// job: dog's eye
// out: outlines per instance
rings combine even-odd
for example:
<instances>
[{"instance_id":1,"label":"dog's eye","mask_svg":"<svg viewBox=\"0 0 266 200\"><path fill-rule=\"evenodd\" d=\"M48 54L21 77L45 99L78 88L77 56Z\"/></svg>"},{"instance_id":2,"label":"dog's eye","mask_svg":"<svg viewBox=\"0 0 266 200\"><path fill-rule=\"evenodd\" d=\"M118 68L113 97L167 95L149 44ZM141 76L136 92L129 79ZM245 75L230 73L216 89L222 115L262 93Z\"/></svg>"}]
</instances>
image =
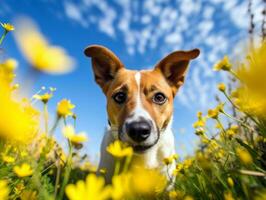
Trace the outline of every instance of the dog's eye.
<instances>
[{"instance_id":1,"label":"dog's eye","mask_svg":"<svg viewBox=\"0 0 266 200\"><path fill-rule=\"evenodd\" d=\"M121 104L125 102L127 97L126 93L122 92L118 92L114 94L113 97L114 101L119 104Z\"/></svg>"},{"instance_id":2,"label":"dog's eye","mask_svg":"<svg viewBox=\"0 0 266 200\"><path fill-rule=\"evenodd\" d=\"M165 103L167 99L163 93L159 92L157 93L153 96L153 99L152 99L154 103L161 105Z\"/></svg>"}]
</instances>

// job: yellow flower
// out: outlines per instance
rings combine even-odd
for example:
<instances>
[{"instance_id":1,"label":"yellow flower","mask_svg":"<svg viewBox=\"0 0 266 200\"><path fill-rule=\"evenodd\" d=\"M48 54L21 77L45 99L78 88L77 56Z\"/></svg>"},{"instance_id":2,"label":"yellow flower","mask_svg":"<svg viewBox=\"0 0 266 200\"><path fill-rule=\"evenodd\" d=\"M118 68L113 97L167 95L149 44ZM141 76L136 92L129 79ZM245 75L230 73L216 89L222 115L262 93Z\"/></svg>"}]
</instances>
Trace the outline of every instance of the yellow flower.
<instances>
[{"instance_id":1,"label":"yellow flower","mask_svg":"<svg viewBox=\"0 0 266 200\"><path fill-rule=\"evenodd\" d=\"M254 161L253 160L250 154L246 149L242 148L239 148L239 146L236 150L237 155L242 162L242 163L246 164L250 164Z\"/></svg>"},{"instance_id":2,"label":"yellow flower","mask_svg":"<svg viewBox=\"0 0 266 200\"><path fill-rule=\"evenodd\" d=\"M10 93L11 92L9 86L4 83L0 77L0 105L4 105L5 106L1 106L0 113L0 137L12 141L20 142L24 143L28 143L32 141L36 134L38 129L38 122L35 118L25 111L21 103L15 102Z\"/></svg>"},{"instance_id":3,"label":"yellow flower","mask_svg":"<svg viewBox=\"0 0 266 200\"><path fill-rule=\"evenodd\" d=\"M234 198L231 192L229 191L228 191L224 193L224 200L234 200Z\"/></svg>"},{"instance_id":4,"label":"yellow flower","mask_svg":"<svg viewBox=\"0 0 266 200\"><path fill-rule=\"evenodd\" d=\"M22 177L31 176L33 173L33 171L30 165L28 164L24 163L20 166L15 166L13 169L13 170L18 177Z\"/></svg>"},{"instance_id":5,"label":"yellow flower","mask_svg":"<svg viewBox=\"0 0 266 200\"><path fill-rule=\"evenodd\" d=\"M261 46L250 51L248 58L248 62L240 66L236 72L239 77L240 81L240 86L237 91L238 93L236 103L243 111L248 113L262 118L266 118L266 78L265 80L266 74L266 59L265 61L266 53L266 44L264 41Z\"/></svg>"},{"instance_id":6,"label":"yellow flower","mask_svg":"<svg viewBox=\"0 0 266 200\"><path fill-rule=\"evenodd\" d=\"M174 200L177 199L178 195L178 193L174 190L170 190L172 191L169 191L168 195L170 200Z\"/></svg>"},{"instance_id":7,"label":"yellow flower","mask_svg":"<svg viewBox=\"0 0 266 200\"><path fill-rule=\"evenodd\" d=\"M191 196L190 195L186 195L184 199L185 200L192 200L195 199Z\"/></svg>"},{"instance_id":8,"label":"yellow flower","mask_svg":"<svg viewBox=\"0 0 266 200\"><path fill-rule=\"evenodd\" d=\"M98 177L94 174L89 174L86 179L85 181L80 180L75 184L77 185L71 184L67 185L65 192L66 192L67 197L71 200L102 200L109 199L111 194L111 188L108 186L105 187L105 185L103 177Z\"/></svg>"},{"instance_id":9,"label":"yellow flower","mask_svg":"<svg viewBox=\"0 0 266 200\"><path fill-rule=\"evenodd\" d=\"M37 200L38 199L37 194L37 193L38 192L29 190L26 190L22 191L22 192L20 196L21 200Z\"/></svg>"},{"instance_id":10,"label":"yellow flower","mask_svg":"<svg viewBox=\"0 0 266 200\"><path fill-rule=\"evenodd\" d=\"M30 19L22 18L17 21L17 30L14 35L15 35L15 39L20 49L24 56L31 66L38 70L48 73L53 74L60 74L70 72L73 68L74 64L74 60L67 54L63 48L56 46L51 46L46 39L38 29L34 23Z\"/></svg>"},{"instance_id":11,"label":"yellow flower","mask_svg":"<svg viewBox=\"0 0 266 200\"><path fill-rule=\"evenodd\" d=\"M12 24L8 23L0 23L3 28L4 28L6 32L9 32L15 30L14 26Z\"/></svg>"},{"instance_id":12,"label":"yellow flower","mask_svg":"<svg viewBox=\"0 0 266 200\"><path fill-rule=\"evenodd\" d=\"M133 195L132 192L131 188L131 184L132 174L128 173L122 173L124 174L117 175L112 178L112 199L117 200L126 199L128 197Z\"/></svg>"},{"instance_id":13,"label":"yellow flower","mask_svg":"<svg viewBox=\"0 0 266 200\"><path fill-rule=\"evenodd\" d=\"M163 159L163 163L166 165L172 164L174 160L177 160L178 159L178 155L176 154L174 154L170 156Z\"/></svg>"},{"instance_id":14,"label":"yellow flower","mask_svg":"<svg viewBox=\"0 0 266 200\"><path fill-rule=\"evenodd\" d=\"M0 79L6 83L9 84L12 82L16 75L14 74L14 70L15 70L18 64L16 60L11 58L8 59L4 61L5 62L0 63Z\"/></svg>"},{"instance_id":15,"label":"yellow flower","mask_svg":"<svg viewBox=\"0 0 266 200\"><path fill-rule=\"evenodd\" d=\"M216 71L222 70L226 71L230 71L231 70L231 66L232 66L230 62L229 61L228 57L226 56L224 56L224 58L214 65L213 69Z\"/></svg>"},{"instance_id":16,"label":"yellow flower","mask_svg":"<svg viewBox=\"0 0 266 200\"><path fill-rule=\"evenodd\" d=\"M15 158L7 155L2 155L2 160L7 163L13 163L15 160Z\"/></svg>"},{"instance_id":17,"label":"yellow flower","mask_svg":"<svg viewBox=\"0 0 266 200\"><path fill-rule=\"evenodd\" d=\"M111 154L113 156L117 158L121 158L125 157L130 156L133 154L133 150L132 147L129 147L125 145L125 144L118 140L116 140L116 141L112 143L106 148L107 152Z\"/></svg>"},{"instance_id":18,"label":"yellow flower","mask_svg":"<svg viewBox=\"0 0 266 200\"><path fill-rule=\"evenodd\" d=\"M8 199L9 191L8 184L6 180L0 180L0 199L2 200L6 200Z\"/></svg>"},{"instance_id":19,"label":"yellow flower","mask_svg":"<svg viewBox=\"0 0 266 200\"><path fill-rule=\"evenodd\" d=\"M0 67L4 68L6 71L12 72L17 68L18 64L17 60L16 60L12 58L8 58L10 59L6 59L3 63L0 63Z\"/></svg>"},{"instance_id":20,"label":"yellow flower","mask_svg":"<svg viewBox=\"0 0 266 200\"><path fill-rule=\"evenodd\" d=\"M231 124L230 129L236 133L238 132L239 128L239 126L237 125L232 125Z\"/></svg>"},{"instance_id":21,"label":"yellow flower","mask_svg":"<svg viewBox=\"0 0 266 200\"><path fill-rule=\"evenodd\" d=\"M173 190L169 191L168 195L170 200L179 200L183 199L183 198L185 194L183 191L176 190Z\"/></svg>"},{"instance_id":22,"label":"yellow flower","mask_svg":"<svg viewBox=\"0 0 266 200\"><path fill-rule=\"evenodd\" d=\"M22 183L20 183L16 185L14 189L14 193L17 195L22 193L21 192L25 189L25 185Z\"/></svg>"},{"instance_id":23,"label":"yellow flower","mask_svg":"<svg viewBox=\"0 0 266 200\"><path fill-rule=\"evenodd\" d=\"M68 139L69 139L69 141L75 145L87 141L87 137L85 132L83 132L76 134L74 129L73 126L69 125L65 127L64 127L62 131L64 136Z\"/></svg>"},{"instance_id":24,"label":"yellow flower","mask_svg":"<svg viewBox=\"0 0 266 200\"><path fill-rule=\"evenodd\" d=\"M208 117L215 119L217 119L219 114L219 111L216 109L209 109L208 112Z\"/></svg>"},{"instance_id":25,"label":"yellow flower","mask_svg":"<svg viewBox=\"0 0 266 200\"><path fill-rule=\"evenodd\" d=\"M57 113L59 117L64 117L65 119L65 117L73 115L72 109L75 108L75 105L70 102L72 101L65 99L61 100L57 105Z\"/></svg>"},{"instance_id":26,"label":"yellow flower","mask_svg":"<svg viewBox=\"0 0 266 200\"><path fill-rule=\"evenodd\" d=\"M39 100L40 100L45 104L52 98L53 94L51 93L46 93L42 95L36 94L32 97Z\"/></svg>"},{"instance_id":27,"label":"yellow flower","mask_svg":"<svg viewBox=\"0 0 266 200\"><path fill-rule=\"evenodd\" d=\"M184 160L183 164L183 168L186 169L187 169L192 165L193 161L191 158L187 158L189 159Z\"/></svg>"},{"instance_id":28,"label":"yellow flower","mask_svg":"<svg viewBox=\"0 0 266 200\"><path fill-rule=\"evenodd\" d=\"M181 164L177 164L175 169L173 171L173 175L176 176L177 176L178 173L183 169L183 165Z\"/></svg>"},{"instance_id":29,"label":"yellow flower","mask_svg":"<svg viewBox=\"0 0 266 200\"><path fill-rule=\"evenodd\" d=\"M235 186L234 185L234 182L232 178L230 177L228 177L227 180L228 185L231 187Z\"/></svg>"},{"instance_id":30,"label":"yellow flower","mask_svg":"<svg viewBox=\"0 0 266 200\"><path fill-rule=\"evenodd\" d=\"M218 84L217 88L222 92L225 92L226 88L225 84L223 83L219 83L221 84Z\"/></svg>"},{"instance_id":31,"label":"yellow flower","mask_svg":"<svg viewBox=\"0 0 266 200\"><path fill-rule=\"evenodd\" d=\"M151 170L140 167L136 167L136 168L132 170L132 180L131 178L132 183L132 187L131 187L135 194L146 195L155 195L161 192L165 189L167 182L166 177L162 175L159 171L155 170Z\"/></svg>"}]
</instances>

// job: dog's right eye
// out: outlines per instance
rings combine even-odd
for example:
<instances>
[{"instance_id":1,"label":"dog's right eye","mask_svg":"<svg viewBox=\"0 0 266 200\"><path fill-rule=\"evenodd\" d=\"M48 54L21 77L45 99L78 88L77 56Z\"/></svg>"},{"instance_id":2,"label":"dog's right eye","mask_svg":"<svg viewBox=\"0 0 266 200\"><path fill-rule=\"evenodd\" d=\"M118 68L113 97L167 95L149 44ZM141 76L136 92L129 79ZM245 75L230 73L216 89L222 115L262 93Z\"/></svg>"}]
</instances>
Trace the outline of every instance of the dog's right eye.
<instances>
[{"instance_id":1,"label":"dog's right eye","mask_svg":"<svg viewBox=\"0 0 266 200\"><path fill-rule=\"evenodd\" d=\"M124 92L118 92L114 94L113 97L114 101L119 104L121 104L125 102L127 97L126 93Z\"/></svg>"}]
</instances>

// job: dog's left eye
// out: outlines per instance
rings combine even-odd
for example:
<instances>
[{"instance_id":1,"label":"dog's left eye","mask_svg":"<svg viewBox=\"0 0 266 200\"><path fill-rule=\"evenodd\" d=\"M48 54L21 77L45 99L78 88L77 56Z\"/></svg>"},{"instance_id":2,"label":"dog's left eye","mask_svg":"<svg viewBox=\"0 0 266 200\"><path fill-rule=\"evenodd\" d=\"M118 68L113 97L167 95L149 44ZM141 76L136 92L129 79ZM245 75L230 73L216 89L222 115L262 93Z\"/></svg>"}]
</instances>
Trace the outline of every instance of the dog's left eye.
<instances>
[{"instance_id":1,"label":"dog's left eye","mask_svg":"<svg viewBox=\"0 0 266 200\"><path fill-rule=\"evenodd\" d=\"M127 97L126 93L122 92L117 92L117 93L113 95L113 98L116 103L121 104L125 102Z\"/></svg>"},{"instance_id":2,"label":"dog's left eye","mask_svg":"<svg viewBox=\"0 0 266 200\"><path fill-rule=\"evenodd\" d=\"M156 93L153 97L153 99L152 99L154 103L161 105L165 103L167 99L165 95L163 93L160 92Z\"/></svg>"}]
</instances>

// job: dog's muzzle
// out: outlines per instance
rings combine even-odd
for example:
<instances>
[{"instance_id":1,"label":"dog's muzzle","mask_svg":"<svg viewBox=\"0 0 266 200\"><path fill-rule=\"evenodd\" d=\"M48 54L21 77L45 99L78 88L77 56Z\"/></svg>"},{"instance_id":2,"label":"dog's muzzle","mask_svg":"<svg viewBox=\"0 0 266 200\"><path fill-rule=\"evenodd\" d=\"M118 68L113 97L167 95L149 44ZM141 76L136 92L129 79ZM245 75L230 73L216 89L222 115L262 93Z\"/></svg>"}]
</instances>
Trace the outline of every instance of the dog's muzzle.
<instances>
[{"instance_id":1,"label":"dog's muzzle","mask_svg":"<svg viewBox=\"0 0 266 200\"><path fill-rule=\"evenodd\" d=\"M151 124L147 121L136 121L128 124L126 124L126 131L131 139L135 142L139 143L144 141L150 136L151 132Z\"/></svg>"},{"instance_id":2,"label":"dog's muzzle","mask_svg":"<svg viewBox=\"0 0 266 200\"><path fill-rule=\"evenodd\" d=\"M155 145L158 142L159 138L159 133L158 128L154 126L152 121L150 119L138 118L140 119L132 120L126 120L119 132L119 139L124 142L128 143L129 145L133 147L135 153L141 153L149 149Z\"/></svg>"}]
</instances>

